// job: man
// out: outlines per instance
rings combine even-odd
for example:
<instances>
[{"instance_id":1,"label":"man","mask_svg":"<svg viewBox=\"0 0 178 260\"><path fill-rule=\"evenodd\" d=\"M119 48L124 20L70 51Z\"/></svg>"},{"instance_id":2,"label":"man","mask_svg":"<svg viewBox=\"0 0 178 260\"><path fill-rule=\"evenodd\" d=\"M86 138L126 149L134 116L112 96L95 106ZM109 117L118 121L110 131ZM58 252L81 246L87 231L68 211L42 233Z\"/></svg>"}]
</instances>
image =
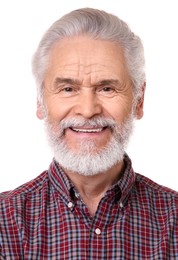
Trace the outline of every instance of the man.
<instances>
[{"instance_id":1,"label":"man","mask_svg":"<svg viewBox=\"0 0 178 260\"><path fill-rule=\"evenodd\" d=\"M33 180L12 191L1 194L0 223L0 253L1 259L82 259L142 259L178 259L178 193L155 183L147 178L133 171L130 159L126 153L126 147L133 128L134 119L142 119L145 87L145 80L143 47L140 38L131 31L125 22L115 16L99 10L84 8L67 14L53 24L43 37L33 58L33 70L37 83L38 90L37 117L44 120L49 142L54 154L54 158L48 170Z\"/></svg>"}]
</instances>

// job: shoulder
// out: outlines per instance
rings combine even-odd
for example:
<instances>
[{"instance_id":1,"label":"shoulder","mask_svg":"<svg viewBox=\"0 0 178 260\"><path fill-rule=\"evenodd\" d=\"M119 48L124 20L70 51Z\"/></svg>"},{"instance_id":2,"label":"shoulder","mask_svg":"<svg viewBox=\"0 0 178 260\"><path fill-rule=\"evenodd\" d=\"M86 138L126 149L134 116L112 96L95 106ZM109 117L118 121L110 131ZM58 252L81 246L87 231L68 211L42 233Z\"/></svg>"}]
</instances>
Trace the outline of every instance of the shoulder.
<instances>
[{"instance_id":1,"label":"shoulder","mask_svg":"<svg viewBox=\"0 0 178 260\"><path fill-rule=\"evenodd\" d=\"M177 212L178 215L178 192L174 190L159 184L155 182L147 177L140 174L136 173L135 187L135 191L139 197L140 200L147 202L148 200L149 204L151 204L157 208L159 207L163 209L170 209L170 207L174 208Z\"/></svg>"},{"instance_id":2,"label":"shoulder","mask_svg":"<svg viewBox=\"0 0 178 260\"><path fill-rule=\"evenodd\" d=\"M47 171L44 171L44 172L34 179L24 184L13 190L0 193L0 207L15 203L18 208L18 204L19 204L26 199L31 196L38 196L41 192L42 188L43 189L48 178Z\"/></svg>"},{"instance_id":3,"label":"shoulder","mask_svg":"<svg viewBox=\"0 0 178 260\"><path fill-rule=\"evenodd\" d=\"M48 180L48 173L49 172L45 171L36 178L30 181L11 191L0 193L0 256L1 254L1 247L3 247L6 253L11 252L7 250L12 250L12 248L15 248L13 252L15 252L18 247L20 253L21 248L22 244L22 237L24 236L26 228L29 232L29 227L33 227L36 223L35 219L39 220L39 216L41 211L41 206L43 198L48 190L49 181Z\"/></svg>"},{"instance_id":4,"label":"shoulder","mask_svg":"<svg viewBox=\"0 0 178 260\"><path fill-rule=\"evenodd\" d=\"M138 185L145 187L148 191L153 192L158 192L166 194L169 196L178 197L178 191L176 191L172 189L165 186L161 185L157 183L145 176L138 173L136 173L136 181Z\"/></svg>"},{"instance_id":5,"label":"shoulder","mask_svg":"<svg viewBox=\"0 0 178 260\"><path fill-rule=\"evenodd\" d=\"M28 223L29 220L33 223L35 217L39 218L45 195L48 191L49 182L48 179L48 175L47 171L41 174L36 178L11 191L1 193L0 196L0 241L3 237L8 240L9 233L11 237L15 234L19 234L20 230L24 230L24 223Z\"/></svg>"}]
</instances>

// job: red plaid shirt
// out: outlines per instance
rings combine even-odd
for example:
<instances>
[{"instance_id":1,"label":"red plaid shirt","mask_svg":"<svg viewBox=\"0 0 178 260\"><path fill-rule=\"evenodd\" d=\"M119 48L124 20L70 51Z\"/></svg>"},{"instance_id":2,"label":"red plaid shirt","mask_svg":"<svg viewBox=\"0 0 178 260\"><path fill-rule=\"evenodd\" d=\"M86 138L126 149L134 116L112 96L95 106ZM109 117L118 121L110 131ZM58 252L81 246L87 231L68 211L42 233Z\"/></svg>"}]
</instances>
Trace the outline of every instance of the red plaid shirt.
<instances>
[{"instance_id":1,"label":"red plaid shirt","mask_svg":"<svg viewBox=\"0 0 178 260\"><path fill-rule=\"evenodd\" d=\"M75 188L56 162L54 160L48 170L43 173L37 178L13 191L0 194L0 259L19 260L27 259L31 260L44 259L57 260L61 259L84 260L105 259L112 260L116 259L127 260L159 260L178 259L178 193L155 183L143 176L133 172L130 159L126 156L127 167L123 176L103 197L93 218L91 217L87 208L76 192Z\"/></svg>"}]
</instances>

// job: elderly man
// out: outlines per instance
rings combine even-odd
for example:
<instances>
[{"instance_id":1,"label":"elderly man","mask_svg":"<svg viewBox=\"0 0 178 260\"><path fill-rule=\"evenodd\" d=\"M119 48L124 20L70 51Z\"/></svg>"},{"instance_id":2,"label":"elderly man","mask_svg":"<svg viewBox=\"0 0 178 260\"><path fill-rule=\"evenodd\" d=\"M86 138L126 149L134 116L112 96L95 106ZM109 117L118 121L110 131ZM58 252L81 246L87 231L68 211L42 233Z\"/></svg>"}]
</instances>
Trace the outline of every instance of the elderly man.
<instances>
[{"instance_id":1,"label":"elderly man","mask_svg":"<svg viewBox=\"0 0 178 260\"><path fill-rule=\"evenodd\" d=\"M44 172L35 179L12 191L2 193L0 201L0 258L14 260L21 259L75 259L79 260L92 259L137 259L178 259L178 193L155 183L147 178L133 171L130 159L126 153L126 147L133 128L134 119L142 119L145 87L144 56L141 40L129 28L127 24L114 15L95 9L85 8L70 12L54 23L44 35L33 58L33 70L37 83L38 90L37 117L44 120L49 142L54 154L54 158L48 170Z\"/></svg>"}]
</instances>

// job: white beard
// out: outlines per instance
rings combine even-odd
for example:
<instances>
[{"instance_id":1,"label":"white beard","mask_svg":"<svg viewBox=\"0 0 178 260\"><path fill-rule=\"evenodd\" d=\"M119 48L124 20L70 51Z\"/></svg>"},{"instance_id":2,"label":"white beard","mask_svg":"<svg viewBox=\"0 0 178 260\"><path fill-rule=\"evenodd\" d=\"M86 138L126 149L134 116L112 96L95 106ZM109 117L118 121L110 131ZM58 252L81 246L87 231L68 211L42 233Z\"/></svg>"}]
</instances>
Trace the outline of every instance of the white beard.
<instances>
[{"instance_id":1,"label":"white beard","mask_svg":"<svg viewBox=\"0 0 178 260\"><path fill-rule=\"evenodd\" d=\"M130 115L123 125L119 126L113 119L109 119L101 117L98 117L88 120L76 118L65 119L60 122L58 126L48 122L48 120L45 120L45 123L48 140L54 154L55 160L60 164L62 168L79 174L85 176L92 176L104 172L111 168L119 162L123 160L124 155L127 144L133 128L133 123L134 119L133 115ZM63 134L66 128L71 127L80 127L85 125L101 127L108 126L111 130L112 136L107 145L102 149L98 151L94 141L91 139L86 140L80 143L78 151L72 151L68 146L66 142Z\"/></svg>"}]
</instances>

